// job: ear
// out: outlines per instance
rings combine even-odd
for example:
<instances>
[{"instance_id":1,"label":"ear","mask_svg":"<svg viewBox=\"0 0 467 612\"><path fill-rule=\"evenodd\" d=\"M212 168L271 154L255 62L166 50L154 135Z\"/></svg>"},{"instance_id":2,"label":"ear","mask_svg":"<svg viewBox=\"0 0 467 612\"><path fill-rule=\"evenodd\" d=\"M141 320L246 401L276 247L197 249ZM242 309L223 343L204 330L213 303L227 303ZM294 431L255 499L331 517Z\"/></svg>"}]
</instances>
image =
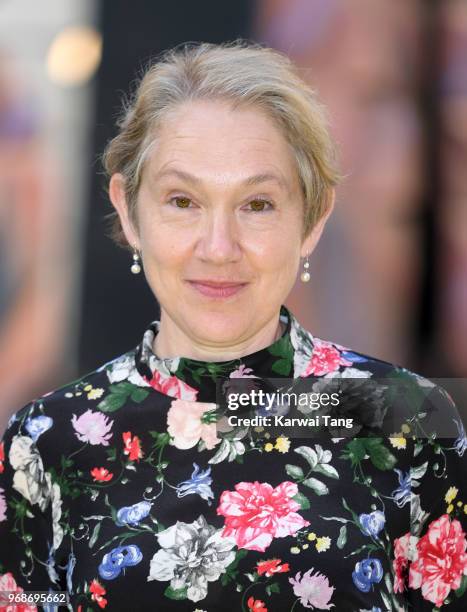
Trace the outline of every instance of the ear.
<instances>
[{"instance_id":1,"label":"ear","mask_svg":"<svg viewBox=\"0 0 467 612\"><path fill-rule=\"evenodd\" d=\"M133 246L140 250L140 246L139 237L130 218L125 192L125 180L122 174L117 173L112 175L109 185L109 195L112 204L118 213L124 234L130 246Z\"/></svg>"},{"instance_id":2,"label":"ear","mask_svg":"<svg viewBox=\"0 0 467 612\"><path fill-rule=\"evenodd\" d=\"M313 252L321 236L327 221L334 209L335 197L335 189L331 189L329 196L329 204L328 209L326 212L315 225L303 242L301 249L301 257L305 257Z\"/></svg>"}]
</instances>

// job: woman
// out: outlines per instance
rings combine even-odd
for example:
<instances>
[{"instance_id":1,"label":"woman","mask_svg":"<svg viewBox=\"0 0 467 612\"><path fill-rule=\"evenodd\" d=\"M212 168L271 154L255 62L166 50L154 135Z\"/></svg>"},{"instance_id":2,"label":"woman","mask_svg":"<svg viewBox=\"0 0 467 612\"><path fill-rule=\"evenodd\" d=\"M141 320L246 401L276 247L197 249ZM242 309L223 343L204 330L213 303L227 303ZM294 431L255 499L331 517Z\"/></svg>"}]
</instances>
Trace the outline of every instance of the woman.
<instances>
[{"instance_id":1,"label":"woman","mask_svg":"<svg viewBox=\"0 0 467 612\"><path fill-rule=\"evenodd\" d=\"M110 178L109 195L116 210L113 237L133 250L131 272L144 273L161 309L161 319L150 324L138 346L78 380L30 403L11 417L4 441L1 577L3 590L67 591L72 610L287 610L304 608L346 610L465 609L462 578L467 572L464 529L463 455L467 442L460 418L445 392L406 370L317 338L303 328L284 304L303 258L301 281L308 282L308 259L332 210L338 174L322 108L283 55L260 47L238 43L220 46L204 44L171 51L147 70L119 125L119 133L109 144L103 160ZM445 419L453 419L459 433L455 440L415 439L415 420L405 422L392 437L303 439L230 422L216 386L221 380L244 390L267 379L330 382L393 376L436 395ZM357 407L371 399L360 386Z\"/></svg>"}]
</instances>

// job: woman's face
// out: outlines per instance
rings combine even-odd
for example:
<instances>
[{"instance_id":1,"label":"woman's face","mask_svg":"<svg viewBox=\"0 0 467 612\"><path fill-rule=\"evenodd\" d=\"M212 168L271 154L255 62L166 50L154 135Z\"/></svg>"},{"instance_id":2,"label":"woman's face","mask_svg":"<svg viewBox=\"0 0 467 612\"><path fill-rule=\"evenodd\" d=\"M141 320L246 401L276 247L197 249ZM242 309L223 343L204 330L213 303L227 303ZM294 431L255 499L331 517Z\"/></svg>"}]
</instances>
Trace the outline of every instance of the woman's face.
<instances>
[{"instance_id":1,"label":"woman's face","mask_svg":"<svg viewBox=\"0 0 467 612\"><path fill-rule=\"evenodd\" d=\"M197 101L180 106L164 120L155 144L144 167L137 204L138 231L128 220L121 175L112 176L110 196L119 213L127 240L140 250L146 278L161 307L161 326L166 316L188 337L207 346L228 347L246 340L272 321L295 283L300 259L313 249L320 235L325 219L319 224L305 242L301 242L304 204L294 160L289 146L281 132L269 117L260 110L252 108L233 109L224 102ZM236 287L220 289L219 283L228 283Z\"/></svg>"}]
</instances>

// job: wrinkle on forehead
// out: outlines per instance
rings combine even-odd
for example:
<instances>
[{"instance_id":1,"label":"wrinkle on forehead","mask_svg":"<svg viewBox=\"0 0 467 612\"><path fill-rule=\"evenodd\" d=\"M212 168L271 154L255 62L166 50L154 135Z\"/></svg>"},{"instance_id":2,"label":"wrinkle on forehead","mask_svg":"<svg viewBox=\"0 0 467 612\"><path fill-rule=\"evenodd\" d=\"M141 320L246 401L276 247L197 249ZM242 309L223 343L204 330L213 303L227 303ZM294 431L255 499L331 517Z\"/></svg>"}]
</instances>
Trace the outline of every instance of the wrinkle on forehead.
<instances>
[{"instance_id":1,"label":"wrinkle on forehead","mask_svg":"<svg viewBox=\"0 0 467 612\"><path fill-rule=\"evenodd\" d=\"M166 177L166 169L170 168L174 177L193 184L209 183L247 186L275 184L291 197L298 189L301 193L298 169L292 147L280 129L266 112L253 108L233 110L222 105L206 102L201 105L196 103L174 112L161 127L156 137L157 143L152 149L147 162L150 183Z\"/></svg>"},{"instance_id":2,"label":"wrinkle on forehead","mask_svg":"<svg viewBox=\"0 0 467 612\"><path fill-rule=\"evenodd\" d=\"M245 186L250 186L259 185L265 183L275 183L284 190L288 190L288 186L286 181L281 172L278 173L265 171L245 177L238 177L238 182ZM197 185L202 183L203 179L189 172L173 167L168 167L177 162L176 160L171 160L162 166L160 170L152 175L153 181L158 181L163 178L173 176L192 184ZM232 173L226 172L217 172L211 176L217 182L231 182Z\"/></svg>"}]
</instances>

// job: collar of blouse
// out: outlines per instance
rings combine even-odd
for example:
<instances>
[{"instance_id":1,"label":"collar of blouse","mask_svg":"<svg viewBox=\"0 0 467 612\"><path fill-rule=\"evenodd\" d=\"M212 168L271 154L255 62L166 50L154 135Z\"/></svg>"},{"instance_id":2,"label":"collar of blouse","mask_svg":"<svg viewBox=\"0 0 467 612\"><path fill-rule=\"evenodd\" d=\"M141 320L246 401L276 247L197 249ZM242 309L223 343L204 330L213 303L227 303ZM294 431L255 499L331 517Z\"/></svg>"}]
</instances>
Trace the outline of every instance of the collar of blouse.
<instances>
[{"instance_id":1,"label":"collar of blouse","mask_svg":"<svg viewBox=\"0 0 467 612\"><path fill-rule=\"evenodd\" d=\"M286 325L282 335L270 345L258 351L230 361L208 362L183 357L159 358L153 351L154 339L159 330L160 321L153 321L144 333L142 341L135 350L135 374L140 380L140 384L148 385L157 391L168 396L188 401L209 402L216 402L216 386L219 379L232 378L293 378L310 375L310 371L315 340L311 333L304 329L292 313L282 304L280 312L280 320Z\"/></svg>"}]
</instances>

